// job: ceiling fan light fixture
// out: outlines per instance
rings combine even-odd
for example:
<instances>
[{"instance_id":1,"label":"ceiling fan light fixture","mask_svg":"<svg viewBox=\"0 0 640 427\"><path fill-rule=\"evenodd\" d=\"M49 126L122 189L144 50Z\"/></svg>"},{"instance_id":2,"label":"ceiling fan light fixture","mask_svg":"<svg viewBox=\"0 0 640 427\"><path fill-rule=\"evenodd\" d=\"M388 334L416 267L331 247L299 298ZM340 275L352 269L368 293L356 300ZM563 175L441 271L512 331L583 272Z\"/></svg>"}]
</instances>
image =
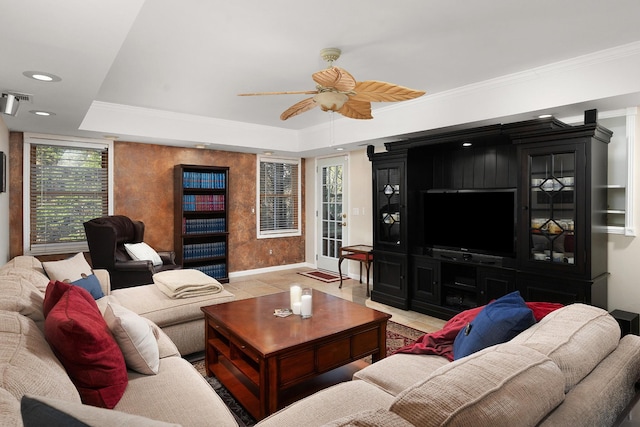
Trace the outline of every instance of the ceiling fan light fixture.
<instances>
[{"instance_id":1,"label":"ceiling fan light fixture","mask_svg":"<svg viewBox=\"0 0 640 427\"><path fill-rule=\"evenodd\" d=\"M328 91L326 92L321 92L317 94L313 97L315 103L319 105L323 111L339 111L348 100L350 98L345 94L337 92Z\"/></svg>"}]
</instances>

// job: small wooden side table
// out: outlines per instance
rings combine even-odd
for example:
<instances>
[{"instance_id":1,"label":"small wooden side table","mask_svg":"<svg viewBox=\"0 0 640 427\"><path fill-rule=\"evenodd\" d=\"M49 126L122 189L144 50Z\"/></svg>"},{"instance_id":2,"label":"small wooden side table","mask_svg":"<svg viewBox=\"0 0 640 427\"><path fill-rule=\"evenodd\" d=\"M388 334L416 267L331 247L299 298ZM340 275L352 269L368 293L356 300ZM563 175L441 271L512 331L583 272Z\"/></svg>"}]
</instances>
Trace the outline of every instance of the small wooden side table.
<instances>
[{"instance_id":1,"label":"small wooden side table","mask_svg":"<svg viewBox=\"0 0 640 427\"><path fill-rule=\"evenodd\" d=\"M366 296L370 297L369 284L369 278L370 266L373 261L373 247L368 245L355 245L351 246L340 247L340 252L338 266L338 270L340 277L340 283L339 288L342 288L342 281L341 264L344 259L359 261L360 265L360 274L359 283L362 283L362 264L365 264L366 272L367 276L366 281Z\"/></svg>"}]
</instances>

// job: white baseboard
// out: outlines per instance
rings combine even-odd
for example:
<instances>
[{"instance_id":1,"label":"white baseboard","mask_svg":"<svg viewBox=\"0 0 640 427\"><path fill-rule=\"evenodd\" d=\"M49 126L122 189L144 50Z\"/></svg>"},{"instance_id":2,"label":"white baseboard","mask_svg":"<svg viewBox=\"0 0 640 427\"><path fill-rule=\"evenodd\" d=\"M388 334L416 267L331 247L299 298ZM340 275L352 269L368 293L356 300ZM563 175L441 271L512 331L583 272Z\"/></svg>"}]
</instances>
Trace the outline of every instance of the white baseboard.
<instances>
[{"instance_id":1,"label":"white baseboard","mask_svg":"<svg viewBox=\"0 0 640 427\"><path fill-rule=\"evenodd\" d=\"M305 263L299 263L268 267L249 270L239 271L229 273L230 278L247 276L249 275L262 274L272 272L305 267L310 268L316 268L315 264L309 263L303 262Z\"/></svg>"}]
</instances>

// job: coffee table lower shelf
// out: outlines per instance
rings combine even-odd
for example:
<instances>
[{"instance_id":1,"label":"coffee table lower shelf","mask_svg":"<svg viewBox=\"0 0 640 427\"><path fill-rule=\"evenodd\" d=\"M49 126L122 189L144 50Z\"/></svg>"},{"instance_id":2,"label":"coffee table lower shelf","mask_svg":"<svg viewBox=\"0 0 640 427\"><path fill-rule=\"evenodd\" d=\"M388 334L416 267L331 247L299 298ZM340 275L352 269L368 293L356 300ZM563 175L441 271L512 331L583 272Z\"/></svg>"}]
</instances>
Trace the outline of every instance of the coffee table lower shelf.
<instances>
[{"instance_id":1,"label":"coffee table lower shelf","mask_svg":"<svg viewBox=\"0 0 640 427\"><path fill-rule=\"evenodd\" d=\"M355 373L369 365L365 360L358 360L302 382L285 390L282 390L280 394L280 407L284 407L312 394L319 391L341 382L350 381ZM250 382L242 381L243 376L236 368L225 360L213 365L209 366L210 371L227 389L240 404L256 419L260 420L260 402L257 396L259 393L259 388Z\"/></svg>"}]
</instances>

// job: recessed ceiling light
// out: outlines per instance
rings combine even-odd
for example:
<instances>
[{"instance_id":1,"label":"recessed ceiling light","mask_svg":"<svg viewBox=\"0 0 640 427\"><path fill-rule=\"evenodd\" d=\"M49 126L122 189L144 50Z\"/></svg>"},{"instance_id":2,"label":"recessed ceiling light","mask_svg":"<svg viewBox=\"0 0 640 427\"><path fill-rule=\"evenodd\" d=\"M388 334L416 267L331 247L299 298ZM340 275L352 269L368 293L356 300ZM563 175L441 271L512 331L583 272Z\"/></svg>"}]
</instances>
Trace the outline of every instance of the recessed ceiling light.
<instances>
[{"instance_id":1,"label":"recessed ceiling light","mask_svg":"<svg viewBox=\"0 0 640 427\"><path fill-rule=\"evenodd\" d=\"M264 150L263 155L270 156L274 153L271 151L265 151Z\"/></svg>"},{"instance_id":2,"label":"recessed ceiling light","mask_svg":"<svg viewBox=\"0 0 640 427\"><path fill-rule=\"evenodd\" d=\"M468 142L463 142L462 145L464 147L471 147L472 145L472 143L467 141Z\"/></svg>"},{"instance_id":3,"label":"recessed ceiling light","mask_svg":"<svg viewBox=\"0 0 640 427\"><path fill-rule=\"evenodd\" d=\"M60 77L50 73L38 71L26 71L22 74L29 78L45 82L58 82L62 80Z\"/></svg>"},{"instance_id":4,"label":"recessed ceiling light","mask_svg":"<svg viewBox=\"0 0 640 427\"><path fill-rule=\"evenodd\" d=\"M547 118L550 118L554 116L551 114L542 114L537 117L541 119Z\"/></svg>"},{"instance_id":5,"label":"recessed ceiling light","mask_svg":"<svg viewBox=\"0 0 640 427\"><path fill-rule=\"evenodd\" d=\"M334 149L337 151L344 151L344 148L342 147L338 147Z\"/></svg>"},{"instance_id":6,"label":"recessed ceiling light","mask_svg":"<svg viewBox=\"0 0 640 427\"><path fill-rule=\"evenodd\" d=\"M39 110L30 110L29 112L36 115L41 116L52 116L56 114L51 112Z\"/></svg>"}]
</instances>

